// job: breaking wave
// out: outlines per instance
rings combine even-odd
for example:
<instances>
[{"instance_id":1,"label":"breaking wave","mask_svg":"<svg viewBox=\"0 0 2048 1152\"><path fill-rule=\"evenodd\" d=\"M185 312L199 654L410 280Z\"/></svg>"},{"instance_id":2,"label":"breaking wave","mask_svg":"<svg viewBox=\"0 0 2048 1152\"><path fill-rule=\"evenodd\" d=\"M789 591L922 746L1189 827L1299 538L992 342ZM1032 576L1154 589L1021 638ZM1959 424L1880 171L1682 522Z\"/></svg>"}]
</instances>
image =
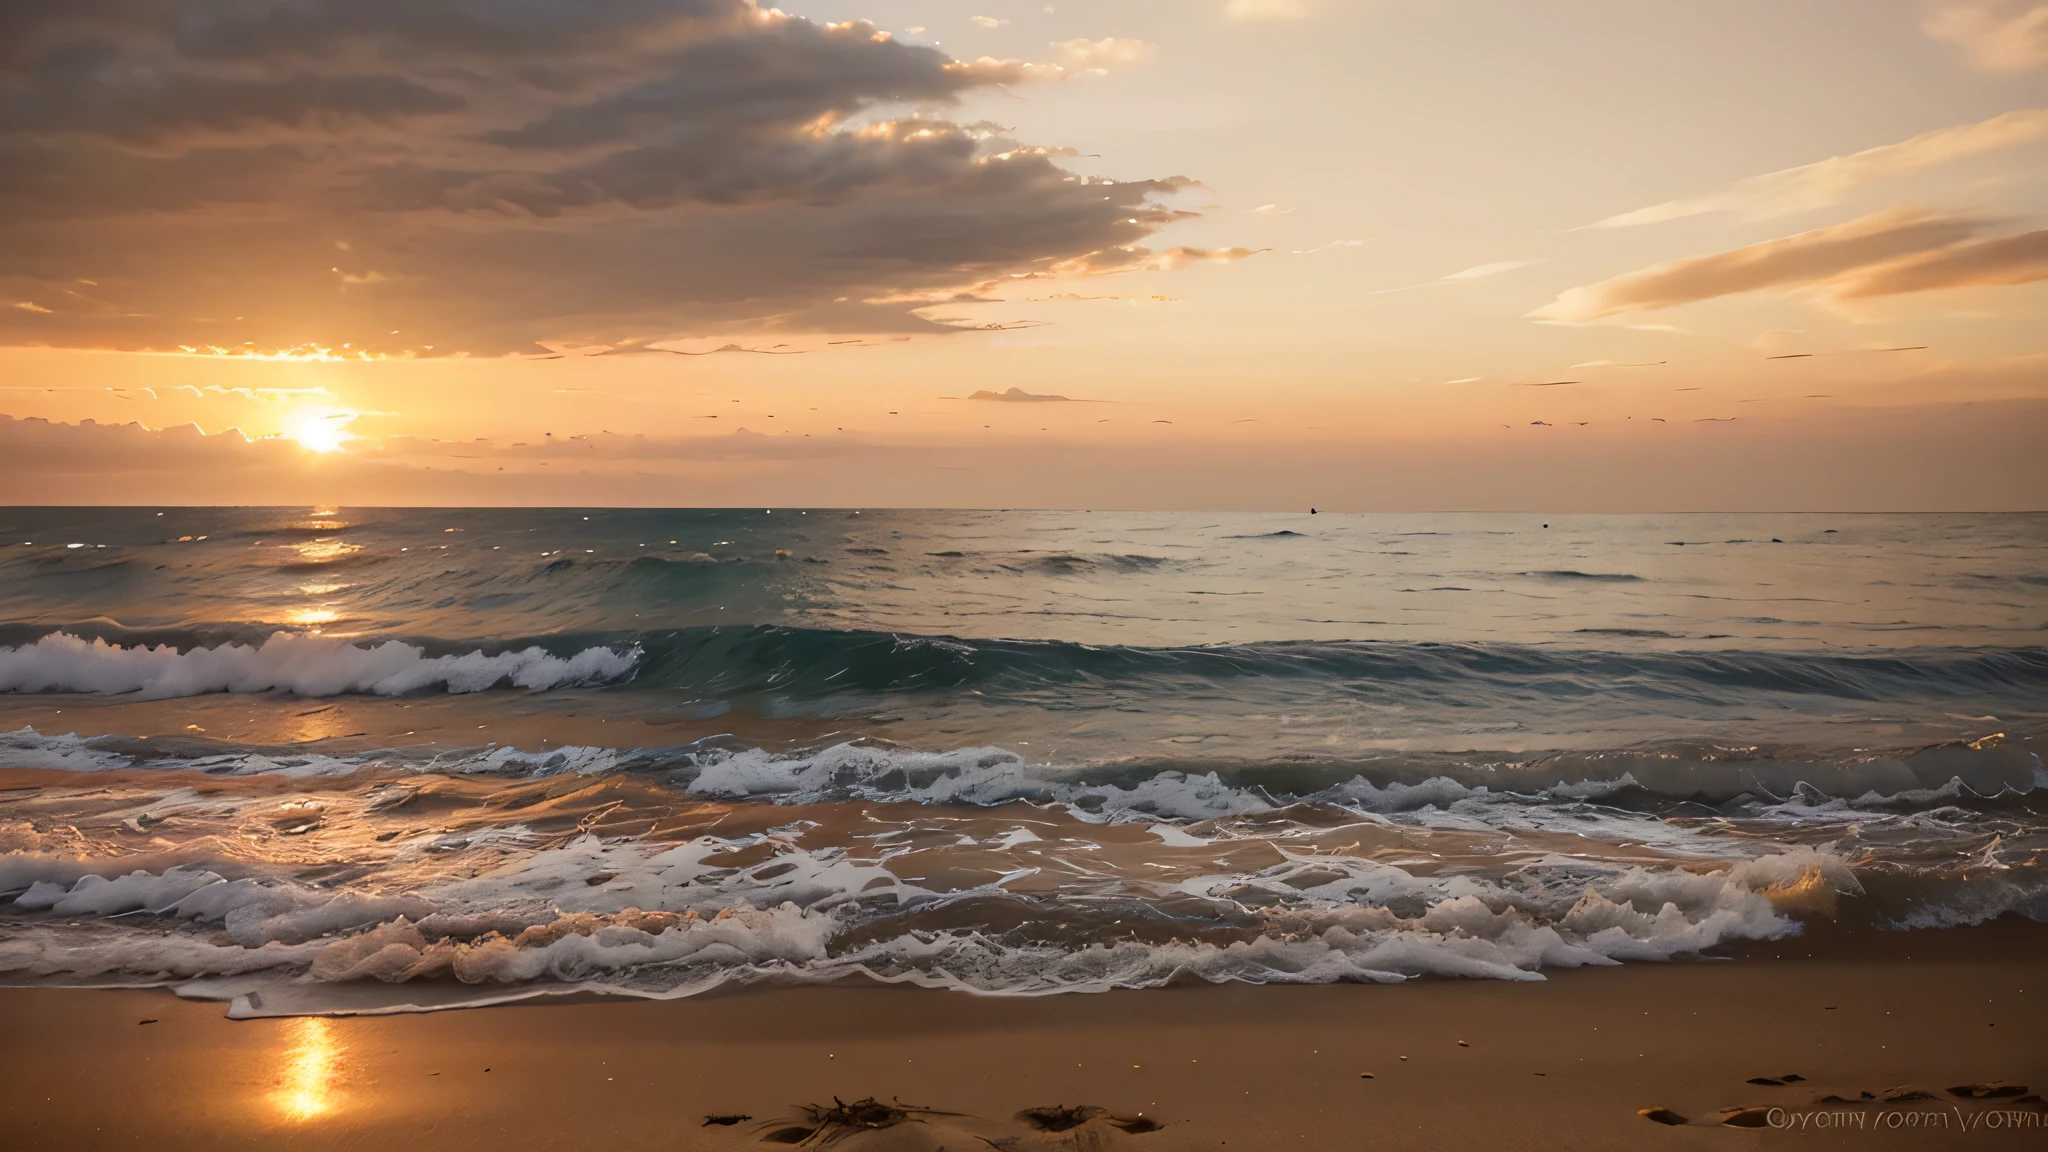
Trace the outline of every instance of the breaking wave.
<instances>
[{"instance_id":1,"label":"breaking wave","mask_svg":"<svg viewBox=\"0 0 2048 1152\"><path fill-rule=\"evenodd\" d=\"M1708 873L1554 860L1496 880L1418 876L1378 861L1287 853L1281 864L1255 872L1196 877L1159 894L1194 901L1239 929L1207 938L1135 939L1104 921L1078 936L973 927L911 927L902 921L971 900L1016 903L1026 914L1043 900L1004 890L1014 875L967 892L937 893L834 850L812 852L787 844L765 862L738 868L723 862L764 839L705 837L671 847L608 843L590 835L498 870L395 897L337 893L183 867L104 876L93 862L17 856L0 863L0 891L15 890L14 909L29 913L0 944L0 978L173 984L186 994L237 998L233 1015L322 1010L322 987L362 983L432 986L383 996L387 1008L443 1007L574 987L669 998L737 982L825 982L853 976L992 994L1025 995L1159 986L1182 978L1255 983L1393 982L1423 975L1538 981L1544 968L1670 960L1732 941L1780 938L1800 931L1794 916L1861 890L1841 860L1809 848L1771 854ZM102 917L155 916L167 930L117 933Z\"/></svg>"},{"instance_id":2,"label":"breaking wave","mask_svg":"<svg viewBox=\"0 0 2048 1152\"><path fill-rule=\"evenodd\" d=\"M30 644L0 648L0 692L71 692L134 695L147 700L222 692L282 692L315 697L360 692L390 696L439 689L452 693L474 693L505 684L535 690L613 682L630 674L641 654L635 649L587 648L564 658L536 646L490 653L481 650L433 657L423 648L394 639L365 646L341 639L277 632L258 645L231 643L182 650L167 644L123 646L63 633L49 634Z\"/></svg>"}]
</instances>

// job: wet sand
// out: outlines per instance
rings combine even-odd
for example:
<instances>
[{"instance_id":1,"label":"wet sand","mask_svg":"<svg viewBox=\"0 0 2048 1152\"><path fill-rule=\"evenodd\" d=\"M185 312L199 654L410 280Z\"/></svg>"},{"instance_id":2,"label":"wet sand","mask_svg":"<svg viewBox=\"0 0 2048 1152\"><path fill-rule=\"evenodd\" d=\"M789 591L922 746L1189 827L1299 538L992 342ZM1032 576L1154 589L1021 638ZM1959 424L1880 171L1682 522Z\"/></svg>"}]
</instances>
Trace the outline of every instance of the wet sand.
<instances>
[{"instance_id":1,"label":"wet sand","mask_svg":"<svg viewBox=\"0 0 2048 1152\"><path fill-rule=\"evenodd\" d=\"M883 986L760 989L665 1003L572 999L471 1011L316 1020L226 1021L220 1004L179 1001L163 991L0 989L0 1132L8 1149L188 1148L681 1149L778 1148L763 1136L810 1130L810 1144L851 1150L1076 1149L1705 1149L1774 1147L2039 1148L2048 1138L2038 1094L2048 1081L2048 927L2011 919L1981 928L1929 933L1820 933L1718 961L1555 972L1539 985L1429 979L1400 986L1180 987L1144 992L1008 1000ZM798 1107L837 1098L875 1097L936 1110L888 1128L821 1130ZM1104 1111L1066 1131L1046 1131L1017 1113L1051 1105L1095 1105ZM1723 1107L1779 1107L1748 1130L1719 1124ZM2027 1086L2025 1093L1960 1100L1948 1088L1997 1082ZM1666 1127L1637 1112L1668 1107L1691 1123ZM1882 1101L1911 1086L1930 1099ZM708 1115L748 1116L729 1126L704 1124ZM1803 1079L1769 1086L1746 1081L1789 1074Z\"/></svg>"}]
</instances>

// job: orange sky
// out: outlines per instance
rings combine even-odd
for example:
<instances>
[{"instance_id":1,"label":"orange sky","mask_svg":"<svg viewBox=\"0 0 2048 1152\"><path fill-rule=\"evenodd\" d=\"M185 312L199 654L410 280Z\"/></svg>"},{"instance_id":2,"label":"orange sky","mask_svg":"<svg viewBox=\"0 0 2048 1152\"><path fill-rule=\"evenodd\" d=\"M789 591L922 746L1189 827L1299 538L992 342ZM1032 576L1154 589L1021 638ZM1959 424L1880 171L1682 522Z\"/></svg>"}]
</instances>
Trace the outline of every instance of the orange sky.
<instances>
[{"instance_id":1,"label":"orange sky","mask_svg":"<svg viewBox=\"0 0 2048 1152\"><path fill-rule=\"evenodd\" d=\"M335 0L252 24L249 6L197 3L181 25L52 8L0 49L0 234L0 501L1048 505L1092 507L2037 508L2048 504L2048 470L2030 449L2048 434L2048 6L2017 0L1736 0L1699 11L1617 3L1195 0L1068 5L817 0L777 12L736 0L512 7L422 3L403 28Z\"/></svg>"}]
</instances>

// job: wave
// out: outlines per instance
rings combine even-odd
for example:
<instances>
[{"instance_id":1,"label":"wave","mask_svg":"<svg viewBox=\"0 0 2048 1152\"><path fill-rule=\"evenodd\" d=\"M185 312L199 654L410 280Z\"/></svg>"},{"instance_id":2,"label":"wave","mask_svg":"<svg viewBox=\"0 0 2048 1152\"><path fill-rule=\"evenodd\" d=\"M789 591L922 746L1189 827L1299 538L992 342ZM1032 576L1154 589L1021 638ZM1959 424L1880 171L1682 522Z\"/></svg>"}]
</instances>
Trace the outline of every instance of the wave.
<instances>
[{"instance_id":1,"label":"wave","mask_svg":"<svg viewBox=\"0 0 2048 1152\"><path fill-rule=\"evenodd\" d=\"M277 632L259 645L232 643L182 650L167 644L123 646L63 633L47 634L32 644L0 648L0 691L126 694L152 700L220 692L284 692L305 696L365 693L391 696L440 688L451 693L479 692L503 684L534 690L617 681L631 673L639 657L638 651L591 647L562 658L541 648L432 656L423 648L395 640L363 646L341 639Z\"/></svg>"},{"instance_id":2,"label":"wave","mask_svg":"<svg viewBox=\"0 0 2048 1152\"><path fill-rule=\"evenodd\" d=\"M1492 699L1551 700L1599 696L1671 704L1719 701L1753 705L1758 693L1859 702L1948 701L2033 713L2048 690L2048 647L1917 649L1864 653L1741 651L1618 651L1579 647L1367 641L1310 641L1157 648L761 625L564 634L530 639L456 640L409 636L380 641L353 641L280 632L264 637L246 624L145 632L98 621L57 627L0 626L0 666L0 691L156 692L293 690L390 694L443 686L452 691L475 691L504 682L531 688L612 682L716 696L761 693L815 698L850 692L908 692L970 688L1018 692L1039 688L1122 686L1170 691L1225 682L1270 682L1291 692L1309 680L1331 690L1400 703L1406 693L1437 708ZM1625 635L1662 635L1646 628Z\"/></svg>"},{"instance_id":3,"label":"wave","mask_svg":"<svg viewBox=\"0 0 2048 1152\"><path fill-rule=\"evenodd\" d=\"M0 734L0 766L89 772L129 769L202 771L216 775L336 776L386 771L535 779L620 773L649 778L692 795L730 801L805 804L850 801L991 807L1014 803L1062 807L1086 822L1149 820L1189 823L1310 805L1384 817L1426 813L1498 827L1570 827L1572 818L1546 816L1546 809L1578 811L1593 803L1644 822L1636 838L1661 836L1666 815L1713 813L1798 820L1903 818L2017 800L2048 789L2048 773L2037 754L2009 745L1947 745L1855 763L1687 760L1660 749L1544 756L1519 765L1425 757L1379 764L1370 776L1349 765L1239 764L1222 770L1194 771L1122 760L1108 764L1035 764L1009 749L984 746L929 752L853 740L806 750L766 750L718 736L683 745L635 749L576 745L533 751L495 744L456 750L392 748L342 754L299 747L251 747L203 738L47 735L27 728Z\"/></svg>"},{"instance_id":4,"label":"wave","mask_svg":"<svg viewBox=\"0 0 2048 1152\"><path fill-rule=\"evenodd\" d=\"M1153 895L1195 902L1238 929L1211 938L1138 938L1105 914L1079 937L1030 930L1030 914L1046 900L1005 890L1011 876L965 892L937 893L832 848L813 852L760 835L660 846L583 837L489 872L397 896L328 891L187 866L106 876L103 862L13 856L0 863L0 891L14 890L17 919L0 947L0 975L185 983L185 994L236 994L236 1016L322 1009L322 985L442 983L436 1006L503 998L508 988L564 985L659 997L688 995L738 981L825 982L851 976L1009 996L1156 986L1186 978L1257 983L1394 982L1425 974L1526 981L1548 968L1669 960L1737 940L1774 939L1800 931L1794 912L1817 910L1861 889L1841 860L1810 848L1770 853L1709 873L1561 860L1536 863L1500 880L1421 876L1369 859L1292 854L1257 872L1196 877ZM988 903L1014 904L1026 927L1000 932L989 927ZM735 867L725 860L768 844L782 849L763 862ZM273 1003L226 978L264 974ZM165 927L138 933L126 928L138 913Z\"/></svg>"}]
</instances>

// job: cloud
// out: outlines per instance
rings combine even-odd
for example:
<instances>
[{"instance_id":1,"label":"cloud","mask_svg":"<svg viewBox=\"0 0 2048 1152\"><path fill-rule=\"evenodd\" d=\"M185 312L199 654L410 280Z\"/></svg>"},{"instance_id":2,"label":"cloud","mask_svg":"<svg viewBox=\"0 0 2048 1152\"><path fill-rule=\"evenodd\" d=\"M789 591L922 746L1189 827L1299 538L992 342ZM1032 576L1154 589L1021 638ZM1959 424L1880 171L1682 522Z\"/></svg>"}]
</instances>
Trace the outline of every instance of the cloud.
<instances>
[{"instance_id":1,"label":"cloud","mask_svg":"<svg viewBox=\"0 0 2048 1152\"><path fill-rule=\"evenodd\" d=\"M1930 36L1962 46L1974 66L1984 70L2000 72L2023 71L2048 62L2048 5L2035 0L1928 0L1923 28Z\"/></svg>"},{"instance_id":2,"label":"cloud","mask_svg":"<svg viewBox=\"0 0 2048 1152\"><path fill-rule=\"evenodd\" d=\"M294 443L276 438L252 439L236 428L209 435L193 423L154 431L138 423L101 424L89 419L73 425L36 418L18 419L0 414L0 479L19 479L24 475L44 472L110 474L189 470L234 474L248 470L287 467L306 454Z\"/></svg>"},{"instance_id":3,"label":"cloud","mask_svg":"<svg viewBox=\"0 0 2048 1152\"><path fill-rule=\"evenodd\" d=\"M979 430L960 439L740 435L664 440L598 434L566 445L488 446L390 438L382 448L315 454L288 442L113 425L56 425L0 418L0 488L18 503L299 504L346 494L359 505L476 506L814 507L821 490L841 507L1098 507L1109 492L1125 507L1191 509L1514 509L1535 506L1590 511L1753 509L1928 510L2040 508L2048 499L2048 458L2038 448L2048 401L1980 401L1868 409L1842 402L1791 407L1720 424L1602 420L1585 429L1504 436L1477 413L1471 431L1424 438L1336 433L1314 440L1284 436L1272 422L1213 430L1184 420L1166 433L1144 421L1125 438L1096 442ZM1927 376L1928 395L2025 387L2036 396L2043 366L2034 360L1987 373ZM35 558L15 537L8 550L27 563ZM109 549L105 561L136 562Z\"/></svg>"},{"instance_id":4,"label":"cloud","mask_svg":"<svg viewBox=\"0 0 2048 1152\"><path fill-rule=\"evenodd\" d=\"M2039 230L2017 235L1969 242L1855 270L1829 284L1831 294L1844 299L1868 298L1961 287L2015 285L2048 279L2048 230Z\"/></svg>"},{"instance_id":5,"label":"cloud","mask_svg":"<svg viewBox=\"0 0 2048 1152\"><path fill-rule=\"evenodd\" d=\"M1304 0L1227 0L1223 10L1225 18L1236 21L1290 20L1306 18L1307 6Z\"/></svg>"},{"instance_id":6,"label":"cloud","mask_svg":"<svg viewBox=\"0 0 2048 1152\"><path fill-rule=\"evenodd\" d=\"M1972 241L1986 222L1969 218L1892 209L1850 222L1712 255L1672 261L1564 292L1554 302L1528 314L1533 319L1562 323L1585 323L1629 312L1659 309L1722 296L1759 291L1807 291L1840 298L1886 295L1976 284L2013 284L2040 277L2039 233L1993 241Z\"/></svg>"},{"instance_id":7,"label":"cloud","mask_svg":"<svg viewBox=\"0 0 2048 1152\"><path fill-rule=\"evenodd\" d=\"M1110 37L1095 40L1075 39L1053 44L1067 64L1073 68L1103 70L1111 66L1135 65L1149 62L1157 53L1156 45L1137 39Z\"/></svg>"},{"instance_id":8,"label":"cloud","mask_svg":"<svg viewBox=\"0 0 2048 1152\"><path fill-rule=\"evenodd\" d=\"M1931 131L1906 140L1746 179L1716 192L1688 199L1671 201L1602 219L1588 228L1622 228L1662 222L1711 212L1735 212L1759 220L1838 204L1858 189L1893 175L2027 143L2048 136L2048 109L2021 109L2001 114L1980 122Z\"/></svg>"},{"instance_id":9,"label":"cloud","mask_svg":"<svg viewBox=\"0 0 2048 1152\"><path fill-rule=\"evenodd\" d=\"M1368 295L1393 294L1428 287L1453 285L1473 280L1482 279L1533 266L1544 262L1540 259L1491 262L1466 268L1446 275L1436 280L1371 291ZM1362 242L1352 241L1353 245Z\"/></svg>"},{"instance_id":10,"label":"cloud","mask_svg":"<svg viewBox=\"0 0 2048 1152\"><path fill-rule=\"evenodd\" d=\"M1446 282L1456 282L1484 278L1536 265L1542 262L1540 259L1494 262L1471 267L1449 274L1442 279Z\"/></svg>"},{"instance_id":11,"label":"cloud","mask_svg":"<svg viewBox=\"0 0 2048 1152\"><path fill-rule=\"evenodd\" d=\"M377 354L504 353L543 341L588 344L768 331L943 332L917 309L971 286L1110 251L1148 253L1141 241L1181 215L1157 202L1187 183L1177 178L1119 181L1085 178L1059 166L1057 150L1013 146L995 127L945 119L945 107L970 94L1065 74L1058 67L953 58L937 48L900 42L866 22L823 24L741 0L583 0L575 4L476 4L461 0L199 0L177 5L109 0L94 3L12 6L0 18L0 300L31 301L48 312L0 308L0 342L127 348L277 349L316 345ZM1090 41L1096 55L1134 52L1133 41Z\"/></svg>"},{"instance_id":12,"label":"cloud","mask_svg":"<svg viewBox=\"0 0 2048 1152\"><path fill-rule=\"evenodd\" d=\"M1003 392L996 392L988 390L978 390L964 398L973 401L986 401L1020 403L1066 402L1073 403L1100 403L1100 401L1083 400L1055 394L1033 394L1016 387L1012 387Z\"/></svg>"}]
</instances>

